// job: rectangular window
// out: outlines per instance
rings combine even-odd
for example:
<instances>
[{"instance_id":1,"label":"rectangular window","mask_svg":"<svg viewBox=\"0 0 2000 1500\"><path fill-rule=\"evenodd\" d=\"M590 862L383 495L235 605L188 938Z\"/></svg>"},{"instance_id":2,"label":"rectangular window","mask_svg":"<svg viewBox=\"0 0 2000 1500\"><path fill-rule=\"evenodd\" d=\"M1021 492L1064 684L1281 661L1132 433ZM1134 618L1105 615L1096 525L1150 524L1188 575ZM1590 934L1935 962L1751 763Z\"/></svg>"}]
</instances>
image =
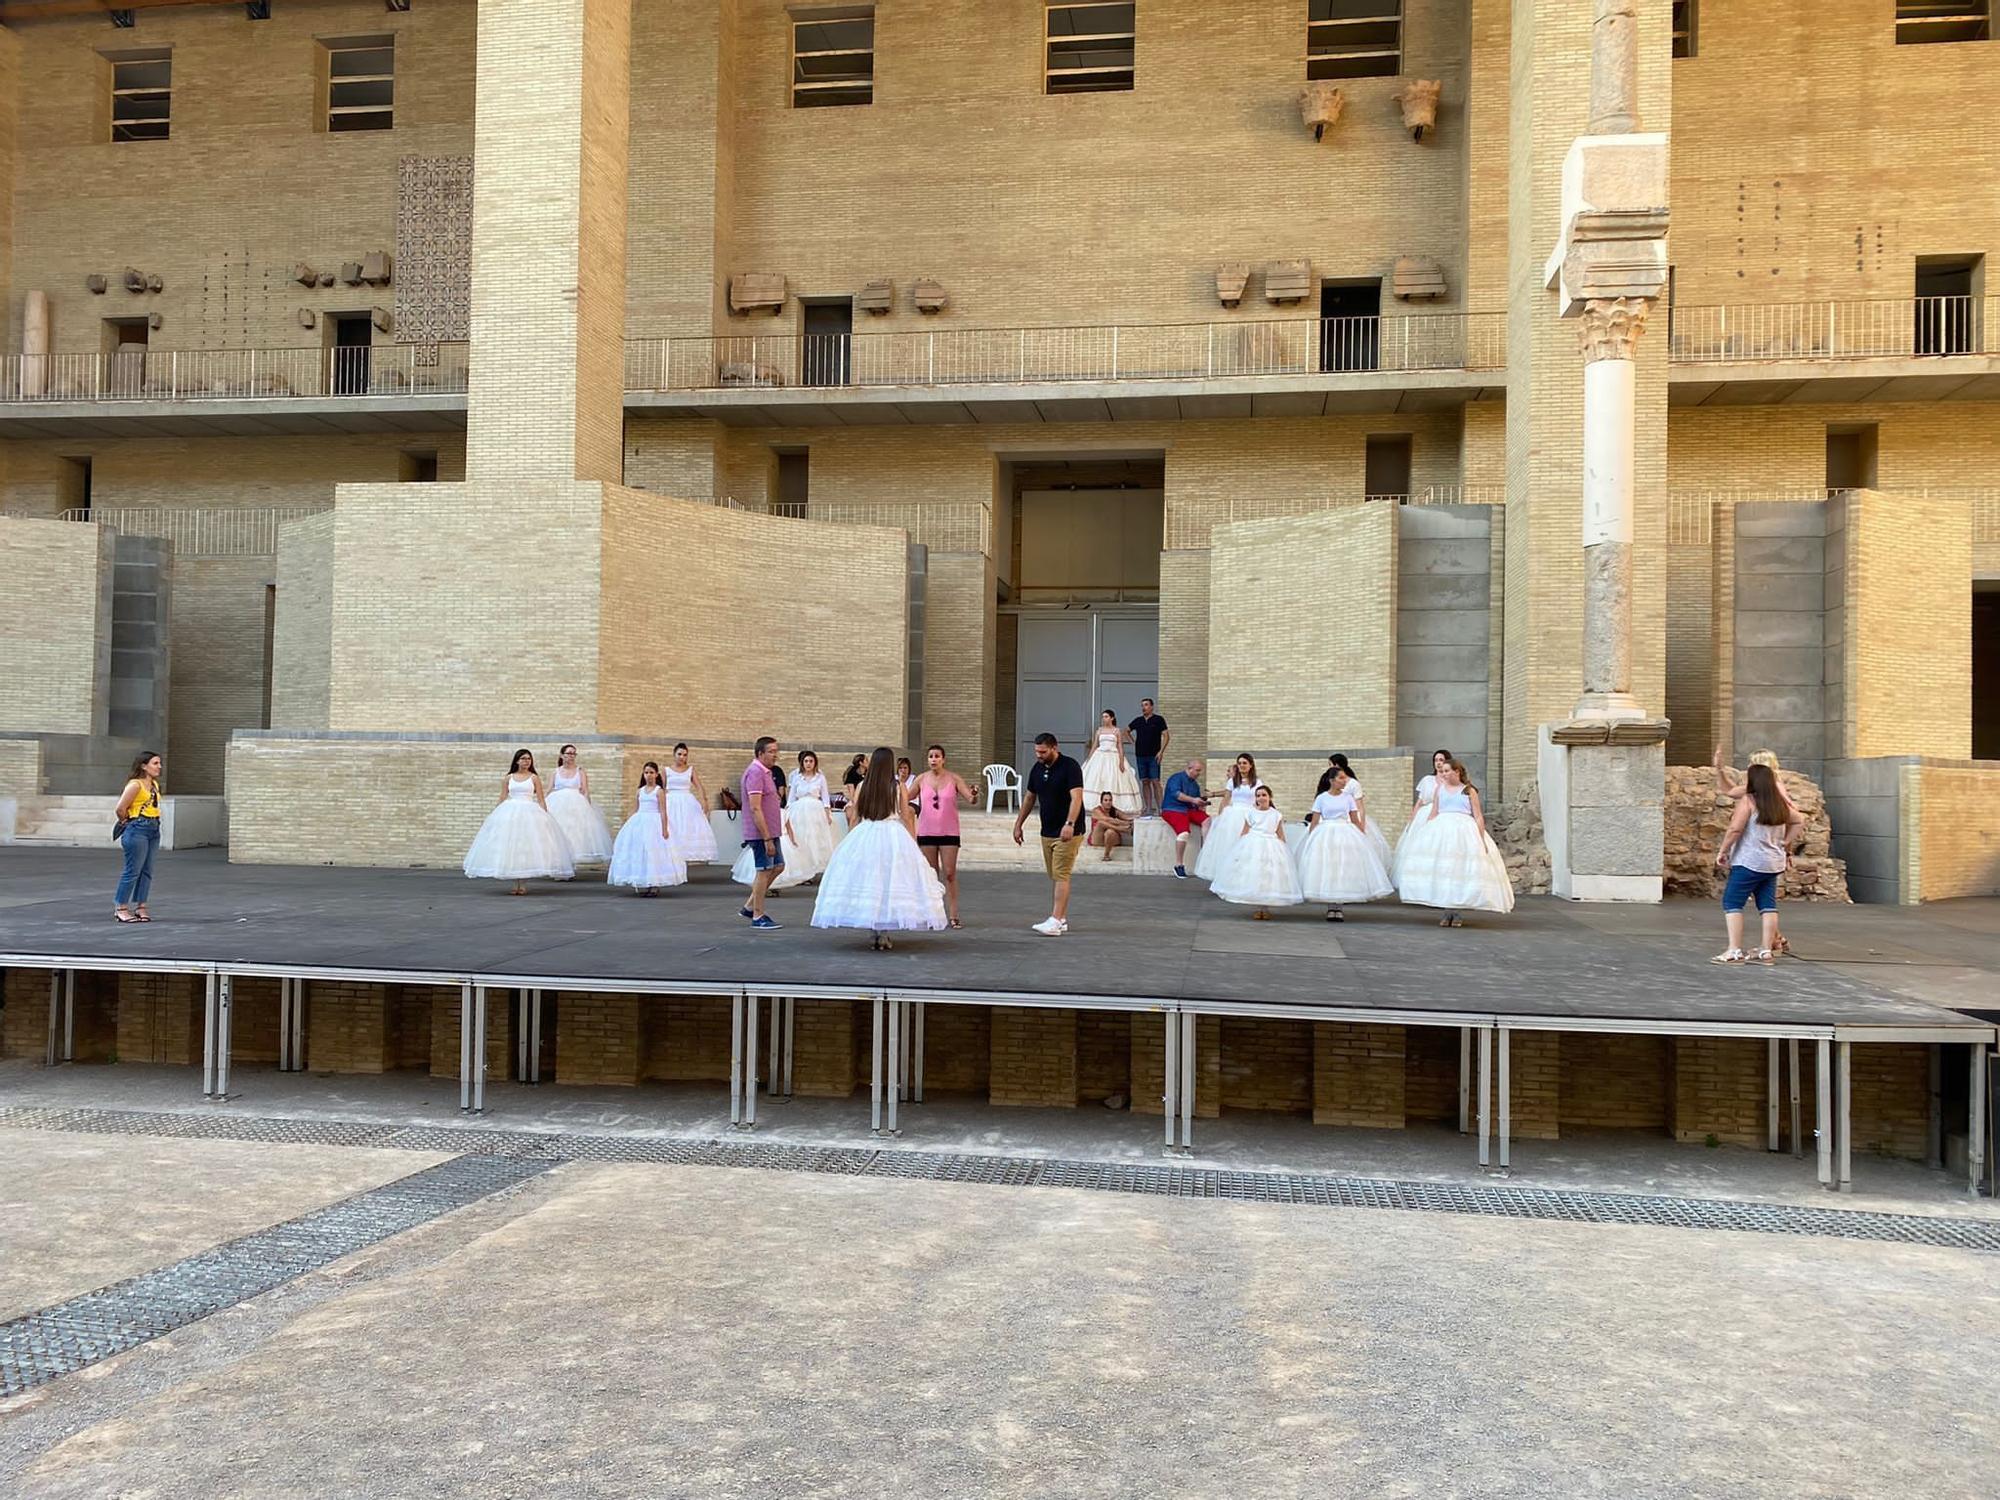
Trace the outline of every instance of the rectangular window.
<instances>
[{"instance_id":1,"label":"rectangular window","mask_svg":"<svg viewBox=\"0 0 2000 1500\"><path fill-rule=\"evenodd\" d=\"M1307 79L1326 80L1397 75L1401 72L1401 0L1308 0Z\"/></svg>"},{"instance_id":2,"label":"rectangular window","mask_svg":"<svg viewBox=\"0 0 2000 1500\"><path fill-rule=\"evenodd\" d=\"M872 104L874 67L874 16L872 7L849 14L797 21L793 25L792 102L794 109Z\"/></svg>"},{"instance_id":3,"label":"rectangular window","mask_svg":"<svg viewBox=\"0 0 2000 1500\"><path fill-rule=\"evenodd\" d=\"M1672 7L1672 57L1677 58L1687 58L1695 56L1697 52L1696 24L1697 20L1697 0L1674 0Z\"/></svg>"},{"instance_id":4,"label":"rectangular window","mask_svg":"<svg viewBox=\"0 0 2000 1500\"><path fill-rule=\"evenodd\" d=\"M1047 5L1045 91L1050 94L1125 91L1134 89L1135 74L1136 4L1089 4L1061 3Z\"/></svg>"},{"instance_id":5,"label":"rectangular window","mask_svg":"<svg viewBox=\"0 0 2000 1500\"><path fill-rule=\"evenodd\" d=\"M326 64L326 131L333 132L392 129L394 121L394 35L327 40L323 42Z\"/></svg>"},{"instance_id":6,"label":"rectangular window","mask_svg":"<svg viewBox=\"0 0 2000 1500\"><path fill-rule=\"evenodd\" d=\"M115 142L169 139L171 90L171 54L166 48L142 52L122 52L109 58L111 69L111 140Z\"/></svg>"},{"instance_id":7,"label":"rectangular window","mask_svg":"<svg viewBox=\"0 0 2000 1500\"><path fill-rule=\"evenodd\" d=\"M1897 0L1895 11L1895 40L1898 45L1981 41L1990 39L1991 0Z\"/></svg>"}]
</instances>

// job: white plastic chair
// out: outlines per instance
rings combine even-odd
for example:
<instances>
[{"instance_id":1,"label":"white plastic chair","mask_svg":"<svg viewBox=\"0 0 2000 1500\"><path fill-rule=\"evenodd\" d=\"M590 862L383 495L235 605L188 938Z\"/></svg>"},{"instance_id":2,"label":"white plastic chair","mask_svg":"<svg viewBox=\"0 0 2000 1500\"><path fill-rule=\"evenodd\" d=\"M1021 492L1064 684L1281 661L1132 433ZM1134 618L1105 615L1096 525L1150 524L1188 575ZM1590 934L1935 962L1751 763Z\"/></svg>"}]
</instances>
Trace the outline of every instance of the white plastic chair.
<instances>
[{"instance_id":1,"label":"white plastic chair","mask_svg":"<svg viewBox=\"0 0 2000 1500\"><path fill-rule=\"evenodd\" d=\"M987 785L986 811L990 814L994 809L995 800L1003 795L1008 799L1010 809L1018 811L1024 784L1014 767L1002 764L989 764L983 768L982 773Z\"/></svg>"}]
</instances>

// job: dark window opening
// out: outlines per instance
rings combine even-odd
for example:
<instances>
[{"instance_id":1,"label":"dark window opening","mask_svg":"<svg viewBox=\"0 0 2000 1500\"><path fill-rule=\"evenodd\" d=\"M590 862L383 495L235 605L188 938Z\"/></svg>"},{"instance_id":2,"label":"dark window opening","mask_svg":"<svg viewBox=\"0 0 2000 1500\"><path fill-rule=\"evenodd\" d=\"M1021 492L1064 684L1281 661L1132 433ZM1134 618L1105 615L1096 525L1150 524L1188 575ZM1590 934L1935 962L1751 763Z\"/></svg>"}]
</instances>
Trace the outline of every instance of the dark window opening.
<instances>
[{"instance_id":1,"label":"dark window opening","mask_svg":"<svg viewBox=\"0 0 2000 1500\"><path fill-rule=\"evenodd\" d=\"M1913 344L1916 355L1946 355L1972 353L1979 349L1980 280L1984 262L1982 256L1919 257L1916 263Z\"/></svg>"},{"instance_id":2,"label":"dark window opening","mask_svg":"<svg viewBox=\"0 0 2000 1500\"><path fill-rule=\"evenodd\" d=\"M162 48L143 52L125 52L111 57L110 138L115 142L169 139L170 131L172 66L170 53Z\"/></svg>"},{"instance_id":3,"label":"dark window opening","mask_svg":"<svg viewBox=\"0 0 2000 1500\"><path fill-rule=\"evenodd\" d=\"M804 301L801 358L800 365L803 383L810 386L841 386L850 382L853 332L853 303L851 298Z\"/></svg>"},{"instance_id":4,"label":"dark window opening","mask_svg":"<svg viewBox=\"0 0 2000 1500\"><path fill-rule=\"evenodd\" d=\"M1407 434L1367 436L1365 445L1364 499L1406 502L1411 492L1413 457L1413 437Z\"/></svg>"},{"instance_id":5,"label":"dark window opening","mask_svg":"<svg viewBox=\"0 0 2000 1500\"><path fill-rule=\"evenodd\" d=\"M1833 424L1827 428L1825 446L1825 486L1828 491L1844 491L1876 488L1877 481L1878 426L1874 424Z\"/></svg>"},{"instance_id":6,"label":"dark window opening","mask_svg":"<svg viewBox=\"0 0 2000 1500\"><path fill-rule=\"evenodd\" d=\"M1972 692L1973 714L1971 755L1977 759L2000 759L2000 581L1984 580L1975 583L1972 598Z\"/></svg>"},{"instance_id":7,"label":"dark window opening","mask_svg":"<svg viewBox=\"0 0 2000 1500\"><path fill-rule=\"evenodd\" d=\"M1324 80L1397 75L1401 73L1401 0L1308 0L1307 79Z\"/></svg>"},{"instance_id":8,"label":"dark window opening","mask_svg":"<svg viewBox=\"0 0 2000 1500\"><path fill-rule=\"evenodd\" d=\"M438 481L438 456L436 450L414 450L399 453L399 480L406 483L429 483Z\"/></svg>"},{"instance_id":9,"label":"dark window opening","mask_svg":"<svg viewBox=\"0 0 2000 1500\"><path fill-rule=\"evenodd\" d=\"M366 313L348 314L328 314L332 395L366 395L370 391L372 330L371 315Z\"/></svg>"},{"instance_id":10,"label":"dark window opening","mask_svg":"<svg viewBox=\"0 0 2000 1500\"><path fill-rule=\"evenodd\" d=\"M873 98L874 54L874 19L872 6L844 15L793 23L792 107L809 108L870 104Z\"/></svg>"},{"instance_id":11,"label":"dark window opening","mask_svg":"<svg viewBox=\"0 0 2000 1500\"><path fill-rule=\"evenodd\" d=\"M805 518L809 501L809 450L799 448L776 450L776 482L772 513L795 518Z\"/></svg>"},{"instance_id":12,"label":"dark window opening","mask_svg":"<svg viewBox=\"0 0 2000 1500\"><path fill-rule=\"evenodd\" d=\"M1990 39L1990 0L1897 0L1895 11L1895 40L1897 45L1927 44L1984 41Z\"/></svg>"},{"instance_id":13,"label":"dark window opening","mask_svg":"<svg viewBox=\"0 0 2000 1500\"><path fill-rule=\"evenodd\" d=\"M1674 0L1671 13L1672 27L1672 57L1677 58L1689 58L1697 55L1697 0Z\"/></svg>"},{"instance_id":14,"label":"dark window opening","mask_svg":"<svg viewBox=\"0 0 2000 1500\"><path fill-rule=\"evenodd\" d=\"M1321 341L1319 368L1323 371L1362 371L1378 369L1380 333L1380 279L1330 281L1323 284L1320 327Z\"/></svg>"},{"instance_id":15,"label":"dark window opening","mask_svg":"<svg viewBox=\"0 0 2000 1500\"><path fill-rule=\"evenodd\" d=\"M1050 94L1129 91L1135 87L1136 4L1058 3L1047 6L1045 91Z\"/></svg>"},{"instance_id":16,"label":"dark window opening","mask_svg":"<svg viewBox=\"0 0 2000 1500\"><path fill-rule=\"evenodd\" d=\"M88 520L92 507L92 460L88 457L63 457L58 460L57 481L58 503L63 512L73 519Z\"/></svg>"}]
</instances>

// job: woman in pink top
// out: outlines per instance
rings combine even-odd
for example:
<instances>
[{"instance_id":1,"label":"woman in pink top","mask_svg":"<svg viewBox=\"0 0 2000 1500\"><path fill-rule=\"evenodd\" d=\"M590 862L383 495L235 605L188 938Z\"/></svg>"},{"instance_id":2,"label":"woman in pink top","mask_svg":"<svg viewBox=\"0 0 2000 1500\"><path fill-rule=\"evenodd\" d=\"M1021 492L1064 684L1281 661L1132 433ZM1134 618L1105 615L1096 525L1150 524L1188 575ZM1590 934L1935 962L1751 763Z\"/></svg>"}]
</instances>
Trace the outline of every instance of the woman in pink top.
<instances>
[{"instance_id":1,"label":"woman in pink top","mask_svg":"<svg viewBox=\"0 0 2000 1500\"><path fill-rule=\"evenodd\" d=\"M961 841L959 801L971 805L977 800L973 789L954 772L947 769L945 752L939 744L928 747L926 772L916 780L917 815L916 840L928 862L944 883L950 927L959 928L957 867Z\"/></svg>"}]
</instances>

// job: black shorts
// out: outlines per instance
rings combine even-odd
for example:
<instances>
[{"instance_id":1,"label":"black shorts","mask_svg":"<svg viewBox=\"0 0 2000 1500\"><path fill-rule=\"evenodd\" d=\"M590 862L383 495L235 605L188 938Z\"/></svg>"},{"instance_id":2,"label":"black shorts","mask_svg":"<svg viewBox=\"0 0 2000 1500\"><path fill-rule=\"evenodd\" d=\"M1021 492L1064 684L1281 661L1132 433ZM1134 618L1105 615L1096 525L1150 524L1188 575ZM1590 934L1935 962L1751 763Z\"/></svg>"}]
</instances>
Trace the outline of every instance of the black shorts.
<instances>
[{"instance_id":1,"label":"black shorts","mask_svg":"<svg viewBox=\"0 0 2000 1500\"><path fill-rule=\"evenodd\" d=\"M931 835L918 835L916 841L920 847L955 848L961 847L961 835Z\"/></svg>"}]
</instances>

